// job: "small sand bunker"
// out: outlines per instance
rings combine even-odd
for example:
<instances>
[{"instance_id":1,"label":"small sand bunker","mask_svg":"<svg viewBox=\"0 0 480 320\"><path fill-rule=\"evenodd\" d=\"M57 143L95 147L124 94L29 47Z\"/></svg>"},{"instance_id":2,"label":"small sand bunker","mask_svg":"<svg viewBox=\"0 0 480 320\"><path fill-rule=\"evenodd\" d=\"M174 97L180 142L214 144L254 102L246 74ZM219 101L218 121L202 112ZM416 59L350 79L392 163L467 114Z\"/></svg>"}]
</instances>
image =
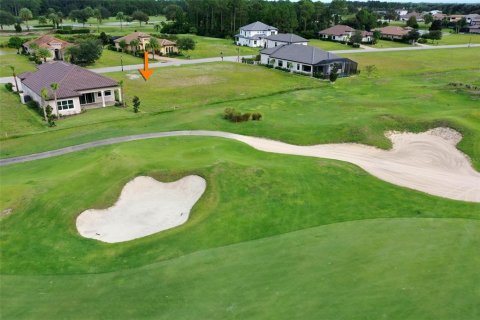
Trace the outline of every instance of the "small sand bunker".
<instances>
[{"instance_id":1,"label":"small sand bunker","mask_svg":"<svg viewBox=\"0 0 480 320\"><path fill-rule=\"evenodd\" d=\"M142 176L137 177L125 185L118 200L112 207L105 209L92 209L82 212L77 218L76 225L79 232L82 236L110 243L123 242L143 237L181 225L188 220L191 209L200 198L206 189L206 181L198 176L190 175L175 182L167 183L160 182L150 177Z\"/></svg>"},{"instance_id":2,"label":"small sand bunker","mask_svg":"<svg viewBox=\"0 0 480 320\"><path fill-rule=\"evenodd\" d=\"M126 75L129 79L133 80L141 78L140 77L140 75L139 74L131 73Z\"/></svg>"}]
</instances>

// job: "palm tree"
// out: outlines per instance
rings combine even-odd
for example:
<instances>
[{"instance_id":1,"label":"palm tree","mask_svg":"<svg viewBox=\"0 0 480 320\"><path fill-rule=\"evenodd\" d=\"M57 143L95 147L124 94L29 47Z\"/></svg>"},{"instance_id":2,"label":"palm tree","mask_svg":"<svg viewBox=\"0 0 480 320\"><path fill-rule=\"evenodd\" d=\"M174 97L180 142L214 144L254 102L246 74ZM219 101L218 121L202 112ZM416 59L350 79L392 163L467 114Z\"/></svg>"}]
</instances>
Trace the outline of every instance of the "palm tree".
<instances>
[{"instance_id":1,"label":"palm tree","mask_svg":"<svg viewBox=\"0 0 480 320\"><path fill-rule=\"evenodd\" d=\"M134 55L136 55L136 52L140 43L139 40L138 40L135 39L130 41L130 46L134 52Z\"/></svg>"},{"instance_id":2,"label":"palm tree","mask_svg":"<svg viewBox=\"0 0 480 320\"><path fill-rule=\"evenodd\" d=\"M97 22L97 31L99 34L99 27L102 22L103 19L101 11L98 7L97 9L94 10L94 17L96 18Z\"/></svg>"},{"instance_id":3,"label":"palm tree","mask_svg":"<svg viewBox=\"0 0 480 320\"><path fill-rule=\"evenodd\" d=\"M52 82L50 86L52 90L53 91L55 104L56 108L56 112L57 120L59 117L59 113L57 101L57 90L58 90L60 86L59 83L54 82L53 84Z\"/></svg>"},{"instance_id":4,"label":"palm tree","mask_svg":"<svg viewBox=\"0 0 480 320\"><path fill-rule=\"evenodd\" d=\"M48 49L44 48L39 48L41 49L36 50L36 55L40 58L44 60L45 63L46 61L46 59L52 57L52 53Z\"/></svg>"},{"instance_id":5,"label":"palm tree","mask_svg":"<svg viewBox=\"0 0 480 320\"><path fill-rule=\"evenodd\" d=\"M123 28L122 23L125 18L124 13L120 11L121 12L118 12L116 16L116 20L119 20L120 21L121 31Z\"/></svg>"},{"instance_id":6,"label":"palm tree","mask_svg":"<svg viewBox=\"0 0 480 320\"><path fill-rule=\"evenodd\" d=\"M159 48L160 45L158 41L155 37L151 37L150 42L149 44L151 49L152 55L152 59L154 59L155 50Z\"/></svg>"},{"instance_id":7,"label":"palm tree","mask_svg":"<svg viewBox=\"0 0 480 320\"><path fill-rule=\"evenodd\" d=\"M45 121L48 122L46 110L46 106L44 105L48 98L49 94L48 89L44 87L41 90L42 104L41 108L42 106Z\"/></svg>"},{"instance_id":8,"label":"palm tree","mask_svg":"<svg viewBox=\"0 0 480 320\"><path fill-rule=\"evenodd\" d=\"M19 12L19 14L20 18L24 21L27 27L28 32L29 30L28 20L29 20L33 18L32 12L27 8L22 8Z\"/></svg>"},{"instance_id":9,"label":"palm tree","mask_svg":"<svg viewBox=\"0 0 480 320\"><path fill-rule=\"evenodd\" d=\"M126 52L126 50L128 46L128 45L125 40L121 40L119 43L119 45L122 50L122 52Z\"/></svg>"},{"instance_id":10,"label":"palm tree","mask_svg":"<svg viewBox=\"0 0 480 320\"><path fill-rule=\"evenodd\" d=\"M14 79L16 88L16 92L19 93L19 89L17 80L16 76L15 67L12 65L10 65L10 69L12 70L12 75Z\"/></svg>"}]
</instances>

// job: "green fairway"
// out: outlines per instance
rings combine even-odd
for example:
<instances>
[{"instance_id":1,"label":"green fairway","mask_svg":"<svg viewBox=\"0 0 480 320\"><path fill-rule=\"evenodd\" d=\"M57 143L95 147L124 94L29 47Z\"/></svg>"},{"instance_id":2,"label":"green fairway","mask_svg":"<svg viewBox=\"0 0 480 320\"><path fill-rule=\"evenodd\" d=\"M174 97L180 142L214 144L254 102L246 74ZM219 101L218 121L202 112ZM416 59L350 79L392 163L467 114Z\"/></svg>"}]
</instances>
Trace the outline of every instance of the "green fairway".
<instances>
[{"instance_id":1,"label":"green fairway","mask_svg":"<svg viewBox=\"0 0 480 320\"><path fill-rule=\"evenodd\" d=\"M480 316L477 306L480 295L477 285L480 280L479 273L480 222L456 219L381 219L330 225L201 252L135 269L103 274L48 276L1 276L3 309L4 318L27 319L35 318L52 319L62 318L77 319L95 318L110 319L153 318L160 319L313 319L357 319L360 313L364 319L378 319L384 317L390 319L474 319Z\"/></svg>"}]
</instances>

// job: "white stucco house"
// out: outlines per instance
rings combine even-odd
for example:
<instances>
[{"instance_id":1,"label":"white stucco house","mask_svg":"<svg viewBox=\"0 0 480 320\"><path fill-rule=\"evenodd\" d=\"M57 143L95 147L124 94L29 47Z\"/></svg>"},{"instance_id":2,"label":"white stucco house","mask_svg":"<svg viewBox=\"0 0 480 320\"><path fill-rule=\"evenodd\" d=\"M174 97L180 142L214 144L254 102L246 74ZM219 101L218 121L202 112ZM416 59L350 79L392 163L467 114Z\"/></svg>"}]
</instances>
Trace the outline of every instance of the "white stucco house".
<instances>
[{"instance_id":1,"label":"white stucco house","mask_svg":"<svg viewBox=\"0 0 480 320\"><path fill-rule=\"evenodd\" d=\"M353 28L346 25L335 25L335 26L325 29L319 32L320 39L342 42L349 42L351 37L355 34L356 30ZM373 40L373 33L366 31L361 31L362 37L362 43L371 43Z\"/></svg>"},{"instance_id":2,"label":"white stucco house","mask_svg":"<svg viewBox=\"0 0 480 320\"><path fill-rule=\"evenodd\" d=\"M42 107L49 105L53 108L53 114L57 114L57 109L60 116L66 116L80 113L84 108L101 107L112 105L117 101L121 101L122 98L121 89L117 81L72 64L61 61L56 62L45 63L38 66L38 70L34 72L26 72L18 75L23 93L21 93L21 99L23 103L34 100ZM51 83L59 83L59 88L56 93L57 99L57 104L55 104L54 93L51 88ZM43 88L48 89L48 98L44 102L41 93Z\"/></svg>"},{"instance_id":3,"label":"white stucco house","mask_svg":"<svg viewBox=\"0 0 480 320\"><path fill-rule=\"evenodd\" d=\"M349 59L340 57L330 52L322 50L316 47L307 45L289 44L265 49L261 50L261 64L273 66L275 68L287 69L291 71L310 75L321 74L324 78L329 75L334 65L336 64L341 67L338 71L340 76L348 76L357 72L357 63Z\"/></svg>"},{"instance_id":4,"label":"white stucco house","mask_svg":"<svg viewBox=\"0 0 480 320\"><path fill-rule=\"evenodd\" d=\"M297 35L289 33L288 34L278 33L279 34L272 35L265 38L265 47L268 48L277 47L277 46L293 44L306 45L308 44L309 40L306 39Z\"/></svg>"},{"instance_id":5,"label":"white stucco house","mask_svg":"<svg viewBox=\"0 0 480 320\"><path fill-rule=\"evenodd\" d=\"M265 47L266 42L265 38L274 35L278 34L278 29L272 26L267 25L258 21L242 27L241 26L239 34L235 35L235 44L239 46L260 47Z\"/></svg>"}]
</instances>

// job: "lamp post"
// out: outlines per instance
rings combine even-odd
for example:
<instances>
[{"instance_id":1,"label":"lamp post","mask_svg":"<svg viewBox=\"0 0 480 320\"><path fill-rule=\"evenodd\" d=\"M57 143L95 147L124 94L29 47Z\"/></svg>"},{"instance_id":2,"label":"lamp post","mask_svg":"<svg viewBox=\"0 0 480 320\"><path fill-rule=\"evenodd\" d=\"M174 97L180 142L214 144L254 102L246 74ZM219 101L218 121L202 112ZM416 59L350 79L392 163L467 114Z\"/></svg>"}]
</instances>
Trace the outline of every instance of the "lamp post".
<instances>
[{"instance_id":1,"label":"lamp post","mask_svg":"<svg viewBox=\"0 0 480 320\"><path fill-rule=\"evenodd\" d=\"M239 58L240 54L239 53L240 49L241 48L237 47L237 62L240 62L240 56Z\"/></svg>"},{"instance_id":2,"label":"lamp post","mask_svg":"<svg viewBox=\"0 0 480 320\"><path fill-rule=\"evenodd\" d=\"M120 58L121 62L121 71L123 72L124 71L123 64L123 56L122 54Z\"/></svg>"},{"instance_id":3,"label":"lamp post","mask_svg":"<svg viewBox=\"0 0 480 320\"><path fill-rule=\"evenodd\" d=\"M222 50L220 53L221 56L221 60L224 61L223 52Z\"/></svg>"}]
</instances>

